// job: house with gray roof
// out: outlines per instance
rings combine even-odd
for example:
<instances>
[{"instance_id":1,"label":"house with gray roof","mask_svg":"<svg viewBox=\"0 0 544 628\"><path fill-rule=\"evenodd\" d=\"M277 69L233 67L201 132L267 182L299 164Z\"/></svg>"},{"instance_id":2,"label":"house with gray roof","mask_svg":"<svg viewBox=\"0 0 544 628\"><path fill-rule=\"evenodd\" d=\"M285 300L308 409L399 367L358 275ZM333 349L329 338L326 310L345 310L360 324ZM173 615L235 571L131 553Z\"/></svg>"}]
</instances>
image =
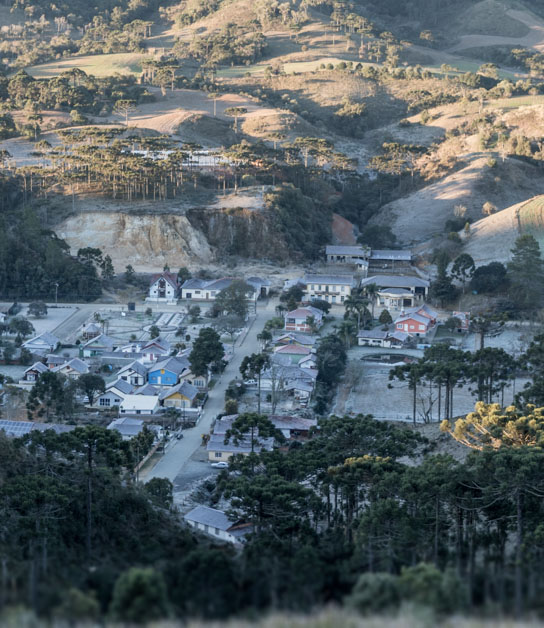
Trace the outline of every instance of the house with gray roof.
<instances>
[{"instance_id":1,"label":"house with gray roof","mask_svg":"<svg viewBox=\"0 0 544 628\"><path fill-rule=\"evenodd\" d=\"M161 391L159 387L154 386L150 384L146 384L140 387L139 387L134 390L134 394L138 395L142 395L155 396L160 397Z\"/></svg>"},{"instance_id":2,"label":"house with gray roof","mask_svg":"<svg viewBox=\"0 0 544 628\"><path fill-rule=\"evenodd\" d=\"M118 377L126 382L128 382L134 386L140 386L144 385L147 379L148 368L141 362L136 360L121 368L118 373Z\"/></svg>"},{"instance_id":3,"label":"house with gray roof","mask_svg":"<svg viewBox=\"0 0 544 628\"><path fill-rule=\"evenodd\" d=\"M377 250L373 249L370 256L370 260L378 262L394 261L403 262L411 262L412 258L412 254L411 250Z\"/></svg>"},{"instance_id":4,"label":"house with gray roof","mask_svg":"<svg viewBox=\"0 0 544 628\"><path fill-rule=\"evenodd\" d=\"M124 440L129 440L139 434L144 428L147 425L148 429L154 432L157 438L161 437L162 429L157 425L147 424L142 420L128 417L122 417L114 420L107 426L107 430L115 430L119 432Z\"/></svg>"},{"instance_id":5,"label":"house with gray roof","mask_svg":"<svg viewBox=\"0 0 544 628\"><path fill-rule=\"evenodd\" d=\"M268 418L274 425L280 431L287 440L301 436L308 436L311 429L317 427L317 419L309 419L288 415L269 415ZM216 420L213 431L213 435L224 437L227 431L231 428L234 421L239 415L236 414L232 415L228 415Z\"/></svg>"},{"instance_id":6,"label":"house with gray roof","mask_svg":"<svg viewBox=\"0 0 544 628\"><path fill-rule=\"evenodd\" d=\"M252 531L252 525L230 519L225 512L202 505L198 505L184 516L184 519L191 527L217 539L238 545L243 542L245 536Z\"/></svg>"},{"instance_id":7,"label":"house with gray roof","mask_svg":"<svg viewBox=\"0 0 544 628\"><path fill-rule=\"evenodd\" d=\"M357 335L358 345L363 346L387 348L401 348L409 338L409 335L401 332L396 332L385 331L381 329L373 329L371 330L360 330Z\"/></svg>"},{"instance_id":8,"label":"house with gray roof","mask_svg":"<svg viewBox=\"0 0 544 628\"><path fill-rule=\"evenodd\" d=\"M163 403L164 407L185 408L191 408L195 405L199 391L197 387L185 381L183 381L175 386L164 391L160 395L160 401Z\"/></svg>"},{"instance_id":9,"label":"house with gray roof","mask_svg":"<svg viewBox=\"0 0 544 628\"><path fill-rule=\"evenodd\" d=\"M98 356L106 352L115 352L122 344L121 342L105 334L100 334L100 335L87 341L82 348L83 357L91 357Z\"/></svg>"},{"instance_id":10,"label":"house with gray roof","mask_svg":"<svg viewBox=\"0 0 544 628\"><path fill-rule=\"evenodd\" d=\"M93 407L104 409L107 409L120 406L123 399L128 395L134 393L135 387L128 382L121 379L118 380L108 385L105 392L101 394L94 400Z\"/></svg>"},{"instance_id":11,"label":"house with gray roof","mask_svg":"<svg viewBox=\"0 0 544 628\"><path fill-rule=\"evenodd\" d=\"M53 369L55 367L65 363L66 362L66 358L60 355L52 354L48 354L45 359L47 359L45 363L48 368L49 369Z\"/></svg>"},{"instance_id":12,"label":"house with gray roof","mask_svg":"<svg viewBox=\"0 0 544 628\"><path fill-rule=\"evenodd\" d=\"M172 303L177 300L179 289L178 279L177 275L168 271L163 271L162 273L154 274L151 278L148 296L146 299L147 302Z\"/></svg>"},{"instance_id":13,"label":"house with gray roof","mask_svg":"<svg viewBox=\"0 0 544 628\"><path fill-rule=\"evenodd\" d=\"M21 384L33 384L38 380L39 375L49 370L46 365L41 362L36 362L25 370L23 376L20 381Z\"/></svg>"},{"instance_id":14,"label":"house with gray roof","mask_svg":"<svg viewBox=\"0 0 544 628\"><path fill-rule=\"evenodd\" d=\"M303 279L304 283L304 299L308 301L317 300L324 300L331 304L342 304L346 298L350 297L353 289L357 286L358 282L353 275L338 275L306 274Z\"/></svg>"},{"instance_id":15,"label":"house with gray roof","mask_svg":"<svg viewBox=\"0 0 544 628\"><path fill-rule=\"evenodd\" d=\"M399 308L410 307L422 304L428 294L430 282L414 275L373 275L361 281L361 289L373 284L377 286L378 292L374 297L377 305L385 307Z\"/></svg>"},{"instance_id":16,"label":"house with gray roof","mask_svg":"<svg viewBox=\"0 0 544 628\"><path fill-rule=\"evenodd\" d=\"M24 342L22 346L34 354L44 356L54 351L60 343L60 339L49 332L45 332Z\"/></svg>"},{"instance_id":17,"label":"house with gray roof","mask_svg":"<svg viewBox=\"0 0 544 628\"><path fill-rule=\"evenodd\" d=\"M289 344L297 344L305 347L312 348L316 345L317 337L312 335L295 332L289 332L281 335L274 340L274 346L281 346Z\"/></svg>"},{"instance_id":18,"label":"house with gray roof","mask_svg":"<svg viewBox=\"0 0 544 628\"><path fill-rule=\"evenodd\" d=\"M293 332L310 333L313 329L309 322L313 319L313 323L317 329L323 324L323 311L310 305L311 306L303 306L286 313L284 317L284 329L288 332Z\"/></svg>"},{"instance_id":19,"label":"house with gray roof","mask_svg":"<svg viewBox=\"0 0 544 628\"><path fill-rule=\"evenodd\" d=\"M88 364L79 358L75 357L68 361L53 368L52 371L58 373L67 377L70 379L78 379L81 375L89 373L89 368Z\"/></svg>"},{"instance_id":20,"label":"house with gray roof","mask_svg":"<svg viewBox=\"0 0 544 628\"><path fill-rule=\"evenodd\" d=\"M212 280L193 278L186 280L181 287L181 299L188 300L214 301L220 292L231 285L235 278L228 277ZM247 298L254 301L268 295L270 287L270 281L259 277L251 277L244 280L251 289L248 293Z\"/></svg>"},{"instance_id":21,"label":"house with gray roof","mask_svg":"<svg viewBox=\"0 0 544 628\"><path fill-rule=\"evenodd\" d=\"M212 434L207 444L208 460L212 462L228 461L234 455L240 454L244 455L248 455L252 452L251 441L249 437L238 441L236 444L232 438L228 443L225 443L225 435ZM254 441L253 451L257 453L264 451L272 451L275 438L258 438L258 443Z\"/></svg>"},{"instance_id":22,"label":"house with gray roof","mask_svg":"<svg viewBox=\"0 0 544 628\"><path fill-rule=\"evenodd\" d=\"M350 265L355 266L366 276L369 267L370 247L363 245L354 245L350 246L336 245L327 245L325 251L327 263L332 264Z\"/></svg>"}]
</instances>

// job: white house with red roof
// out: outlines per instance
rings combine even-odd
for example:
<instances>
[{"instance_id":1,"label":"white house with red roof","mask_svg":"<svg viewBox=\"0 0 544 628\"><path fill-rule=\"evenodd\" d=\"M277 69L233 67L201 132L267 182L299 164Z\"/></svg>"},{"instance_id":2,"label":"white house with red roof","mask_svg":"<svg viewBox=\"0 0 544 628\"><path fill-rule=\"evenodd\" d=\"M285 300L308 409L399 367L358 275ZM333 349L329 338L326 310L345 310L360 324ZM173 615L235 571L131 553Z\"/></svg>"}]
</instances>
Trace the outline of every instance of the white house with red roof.
<instances>
[{"instance_id":1,"label":"white house with red roof","mask_svg":"<svg viewBox=\"0 0 544 628\"><path fill-rule=\"evenodd\" d=\"M288 331L306 333L312 333L312 326L308 323L312 316L316 327L319 328L323 322L323 311L312 306L308 306L298 308L289 312L285 316L284 330Z\"/></svg>"},{"instance_id":2,"label":"white house with red roof","mask_svg":"<svg viewBox=\"0 0 544 628\"><path fill-rule=\"evenodd\" d=\"M148 296L145 301L148 301L162 303L174 302L178 299L179 287L177 275L168 271L163 272L152 276Z\"/></svg>"},{"instance_id":3,"label":"white house with red roof","mask_svg":"<svg viewBox=\"0 0 544 628\"><path fill-rule=\"evenodd\" d=\"M395 321L395 331L404 332L412 336L425 336L436 323L438 314L427 305L417 307L401 312L401 314Z\"/></svg>"}]
</instances>

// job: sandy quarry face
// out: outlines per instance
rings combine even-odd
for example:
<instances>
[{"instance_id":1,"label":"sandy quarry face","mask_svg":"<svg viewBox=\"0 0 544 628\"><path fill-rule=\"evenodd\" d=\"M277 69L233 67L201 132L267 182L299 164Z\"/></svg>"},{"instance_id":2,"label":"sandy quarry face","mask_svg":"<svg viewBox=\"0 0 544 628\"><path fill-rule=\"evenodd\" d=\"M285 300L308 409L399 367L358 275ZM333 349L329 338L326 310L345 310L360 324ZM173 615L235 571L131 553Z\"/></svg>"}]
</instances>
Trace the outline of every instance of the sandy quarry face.
<instances>
[{"instance_id":1,"label":"sandy quarry face","mask_svg":"<svg viewBox=\"0 0 544 628\"><path fill-rule=\"evenodd\" d=\"M90 211L69 217L56 227L57 236L67 241L73 253L80 248L91 246L100 248L104 253L111 256L116 272L123 272L126 265L131 264L137 272L153 272L167 264L172 268L197 264L206 264L212 261L213 253L203 234L194 228L185 216L168 214L150 215L139 215L111 212L94 212Z\"/></svg>"}]
</instances>

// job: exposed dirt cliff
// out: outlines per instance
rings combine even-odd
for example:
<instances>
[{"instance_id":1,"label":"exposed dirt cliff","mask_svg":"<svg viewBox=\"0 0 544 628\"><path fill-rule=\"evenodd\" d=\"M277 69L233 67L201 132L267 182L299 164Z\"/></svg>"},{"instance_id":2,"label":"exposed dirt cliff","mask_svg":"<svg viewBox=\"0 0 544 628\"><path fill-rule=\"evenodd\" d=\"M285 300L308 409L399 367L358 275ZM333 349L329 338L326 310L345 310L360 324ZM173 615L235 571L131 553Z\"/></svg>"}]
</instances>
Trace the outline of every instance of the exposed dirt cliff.
<instances>
[{"instance_id":1,"label":"exposed dirt cliff","mask_svg":"<svg viewBox=\"0 0 544 628\"><path fill-rule=\"evenodd\" d=\"M207 241L216 251L219 257L234 255L239 257L278 261L289 260L292 256L282 235L268 211L256 211L251 209L237 208L224 209L189 210L187 216L192 225L206 237Z\"/></svg>"},{"instance_id":2,"label":"exposed dirt cliff","mask_svg":"<svg viewBox=\"0 0 544 628\"><path fill-rule=\"evenodd\" d=\"M214 254L203 233L194 228L185 215L165 214L139 214L115 212L100 212L86 211L72 215L56 226L56 234L66 241L74 253L79 248L90 246L98 247L106 254L110 255L117 272L122 272L127 264L131 264L138 272L150 272L162 267L166 264L173 268L206 264L214 260Z\"/></svg>"}]
</instances>

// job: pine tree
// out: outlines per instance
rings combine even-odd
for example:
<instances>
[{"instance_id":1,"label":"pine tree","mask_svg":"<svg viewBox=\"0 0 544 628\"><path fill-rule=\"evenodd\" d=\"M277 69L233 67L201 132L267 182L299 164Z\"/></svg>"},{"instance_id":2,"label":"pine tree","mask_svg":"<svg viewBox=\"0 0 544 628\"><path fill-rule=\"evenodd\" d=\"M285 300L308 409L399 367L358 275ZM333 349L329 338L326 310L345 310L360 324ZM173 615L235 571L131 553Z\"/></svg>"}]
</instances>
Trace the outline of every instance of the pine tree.
<instances>
[{"instance_id":1,"label":"pine tree","mask_svg":"<svg viewBox=\"0 0 544 628\"><path fill-rule=\"evenodd\" d=\"M507 267L511 288L511 295L521 308L534 309L542 305L544 297L544 266L539 245L535 238L531 235L523 235L518 237L512 250L512 258Z\"/></svg>"}]
</instances>

